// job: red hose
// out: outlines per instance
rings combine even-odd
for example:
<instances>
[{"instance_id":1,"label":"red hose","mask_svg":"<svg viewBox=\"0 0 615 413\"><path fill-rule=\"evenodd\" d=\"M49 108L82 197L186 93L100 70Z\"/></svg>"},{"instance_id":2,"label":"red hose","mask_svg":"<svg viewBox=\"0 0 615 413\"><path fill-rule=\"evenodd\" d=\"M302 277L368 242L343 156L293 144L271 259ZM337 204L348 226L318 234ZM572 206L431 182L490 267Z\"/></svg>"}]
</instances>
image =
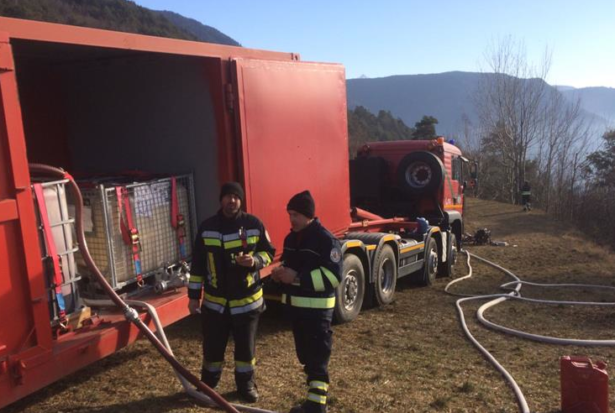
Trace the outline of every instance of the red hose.
<instances>
[{"instance_id":1,"label":"red hose","mask_svg":"<svg viewBox=\"0 0 615 413\"><path fill-rule=\"evenodd\" d=\"M38 174L55 177L61 179L68 179L75 197L76 215L76 231L79 243L78 247L88 267L93 273L107 294L117 307L121 309L127 318L135 324L139 329L149 340L164 358L170 363L172 367L184 377L200 391L204 393L208 396L222 409L230 413L240 413L236 409L217 393L212 389L203 383L179 363L154 334L143 322L139 317L135 310L128 306L113 289L109 284L94 262L87 248L86 243L82 220L83 201L81 193L78 186L70 174L61 169L46 165L40 164L29 164L30 171Z\"/></svg>"},{"instance_id":2,"label":"red hose","mask_svg":"<svg viewBox=\"0 0 615 413\"><path fill-rule=\"evenodd\" d=\"M380 220L384 219L383 217L357 207L353 209L353 212L357 219L364 220Z\"/></svg>"}]
</instances>

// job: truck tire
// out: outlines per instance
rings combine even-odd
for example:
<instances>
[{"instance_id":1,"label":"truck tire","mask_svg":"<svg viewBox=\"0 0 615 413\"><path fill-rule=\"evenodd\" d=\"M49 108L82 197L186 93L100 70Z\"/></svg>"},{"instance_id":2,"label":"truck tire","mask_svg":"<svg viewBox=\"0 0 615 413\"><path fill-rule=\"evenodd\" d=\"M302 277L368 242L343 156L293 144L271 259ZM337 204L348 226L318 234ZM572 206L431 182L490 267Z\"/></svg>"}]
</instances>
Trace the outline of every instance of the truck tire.
<instances>
[{"instance_id":1,"label":"truck tire","mask_svg":"<svg viewBox=\"0 0 615 413\"><path fill-rule=\"evenodd\" d=\"M433 284L436 279L438 268L439 259L438 254L438 248L436 240L432 237L429 237L426 241L424 257L423 275L421 281L422 285L428 286Z\"/></svg>"},{"instance_id":2,"label":"truck tire","mask_svg":"<svg viewBox=\"0 0 615 413\"><path fill-rule=\"evenodd\" d=\"M397 172L397 180L398 184L404 192L418 195L434 191L441 187L445 173L443 164L437 156L429 152L422 151L411 153L405 156L400 163Z\"/></svg>"},{"instance_id":3,"label":"truck tire","mask_svg":"<svg viewBox=\"0 0 615 413\"><path fill-rule=\"evenodd\" d=\"M450 244L447 251L447 262L441 263L438 268L438 275L442 277L450 277L454 276L455 266L457 261L458 253L457 239L455 233L450 233Z\"/></svg>"},{"instance_id":4,"label":"truck tire","mask_svg":"<svg viewBox=\"0 0 615 413\"><path fill-rule=\"evenodd\" d=\"M396 258L393 250L390 245L383 245L375 258L374 275L374 282L369 287L371 298L370 302L378 306L389 304L393 301L398 275L398 267Z\"/></svg>"},{"instance_id":5,"label":"truck tire","mask_svg":"<svg viewBox=\"0 0 615 413\"><path fill-rule=\"evenodd\" d=\"M355 254L345 254L343 260L342 281L336 290L336 301L334 311L333 319L336 324L340 324L352 321L357 317L361 309L363 302L365 290L365 274L362 262Z\"/></svg>"}]
</instances>

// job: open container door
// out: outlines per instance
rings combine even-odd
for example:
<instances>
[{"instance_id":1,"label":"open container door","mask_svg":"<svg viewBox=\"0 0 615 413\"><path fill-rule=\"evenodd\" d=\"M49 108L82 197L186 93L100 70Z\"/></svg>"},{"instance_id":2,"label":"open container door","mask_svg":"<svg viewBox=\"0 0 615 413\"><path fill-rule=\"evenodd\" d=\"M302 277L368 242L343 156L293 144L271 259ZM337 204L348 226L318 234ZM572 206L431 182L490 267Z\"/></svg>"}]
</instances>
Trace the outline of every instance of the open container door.
<instances>
[{"instance_id":1,"label":"open container door","mask_svg":"<svg viewBox=\"0 0 615 413\"><path fill-rule=\"evenodd\" d=\"M2 317L0 324L0 395L18 396L26 369L50 355L52 339L34 207L31 190L20 105L17 89L12 49L7 35L0 32L0 313Z\"/></svg>"},{"instance_id":2,"label":"open container door","mask_svg":"<svg viewBox=\"0 0 615 413\"><path fill-rule=\"evenodd\" d=\"M316 203L316 214L330 231L339 234L346 231L351 221L349 188L347 115L344 66L331 64L245 59L234 59L233 64L234 85L237 101L233 104L237 118L240 147L240 175L245 183L247 210L262 219L280 253L284 237L290 231L286 208L287 203L294 194L307 189L312 193Z\"/></svg>"}]
</instances>

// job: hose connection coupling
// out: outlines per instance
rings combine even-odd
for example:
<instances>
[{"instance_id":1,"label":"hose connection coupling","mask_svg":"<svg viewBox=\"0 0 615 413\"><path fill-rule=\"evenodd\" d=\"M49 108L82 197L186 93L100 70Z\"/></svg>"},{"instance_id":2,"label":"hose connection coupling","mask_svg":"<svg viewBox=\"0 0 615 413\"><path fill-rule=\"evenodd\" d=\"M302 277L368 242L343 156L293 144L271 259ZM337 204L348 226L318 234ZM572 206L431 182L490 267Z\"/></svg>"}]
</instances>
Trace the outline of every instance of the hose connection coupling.
<instances>
[{"instance_id":1,"label":"hose connection coupling","mask_svg":"<svg viewBox=\"0 0 615 413\"><path fill-rule=\"evenodd\" d=\"M133 308L129 306L127 306L124 310L124 315L126 319L134 323L136 323L139 319L139 315L137 311Z\"/></svg>"}]
</instances>

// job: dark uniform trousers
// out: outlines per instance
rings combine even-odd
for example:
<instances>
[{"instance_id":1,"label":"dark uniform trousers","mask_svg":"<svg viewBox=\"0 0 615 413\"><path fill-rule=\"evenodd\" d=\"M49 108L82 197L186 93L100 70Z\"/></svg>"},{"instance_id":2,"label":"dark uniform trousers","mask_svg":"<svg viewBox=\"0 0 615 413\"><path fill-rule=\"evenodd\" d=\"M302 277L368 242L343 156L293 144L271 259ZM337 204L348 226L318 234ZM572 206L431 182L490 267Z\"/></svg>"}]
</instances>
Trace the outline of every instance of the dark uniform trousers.
<instances>
[{"instance_id":1,"label":"dark uniform trousers","mask_svg":"<svg viewBox=\"0 0 615 413\"><path fill-rule=\"evenodd\" d=\"M308 391L306 401L301 405L305 413L321 413L326 411L329 383L328 365L332 348L332 334L331 325L335 300L335 289L339 284L341 276L341 252L340 245L336 238L320 224L317 218L308 227L297 233L292 232L286 237L282 259L285 266L297 271L298 275L294 283L283 285L282 303L286 304L286 311L291 321L296 350L299 361L304 367L307 378Z\"/></svg>"},{"instance_id":2,"label":"dark uniform trousers","mask_svg":"<svg viewBox=\"0 0 615 413\"><path fill-rule=\"evenodd\" d=\"M202 315L203 349L203 358L204 362L200 380L212 388L218 384L222 373L222 363L218 360L224 360L225 351L229 337L231 333L235 344L235 380L238 387L243 385L253 380L254 370L252 363L255 358L255 342L258 323L261 311L231 316L228 309L222 314L209 310L204 305L201 309Z\"/></svg>"},{"instance_id":3,"label":"dark uniform trousers","mask_svg":"<svg viewBox=\"0 0 615 413\"><path fill-rule=\"evenodd\" d=\"M307 383L309 387L311 381L321 381L329 384L328 365L332 348L332 333L331 326L333 310L312 310L293 307L289 307L289 311L298 360L304 367L304 371L307 376Z\"/></svg>"}]
</instances>

